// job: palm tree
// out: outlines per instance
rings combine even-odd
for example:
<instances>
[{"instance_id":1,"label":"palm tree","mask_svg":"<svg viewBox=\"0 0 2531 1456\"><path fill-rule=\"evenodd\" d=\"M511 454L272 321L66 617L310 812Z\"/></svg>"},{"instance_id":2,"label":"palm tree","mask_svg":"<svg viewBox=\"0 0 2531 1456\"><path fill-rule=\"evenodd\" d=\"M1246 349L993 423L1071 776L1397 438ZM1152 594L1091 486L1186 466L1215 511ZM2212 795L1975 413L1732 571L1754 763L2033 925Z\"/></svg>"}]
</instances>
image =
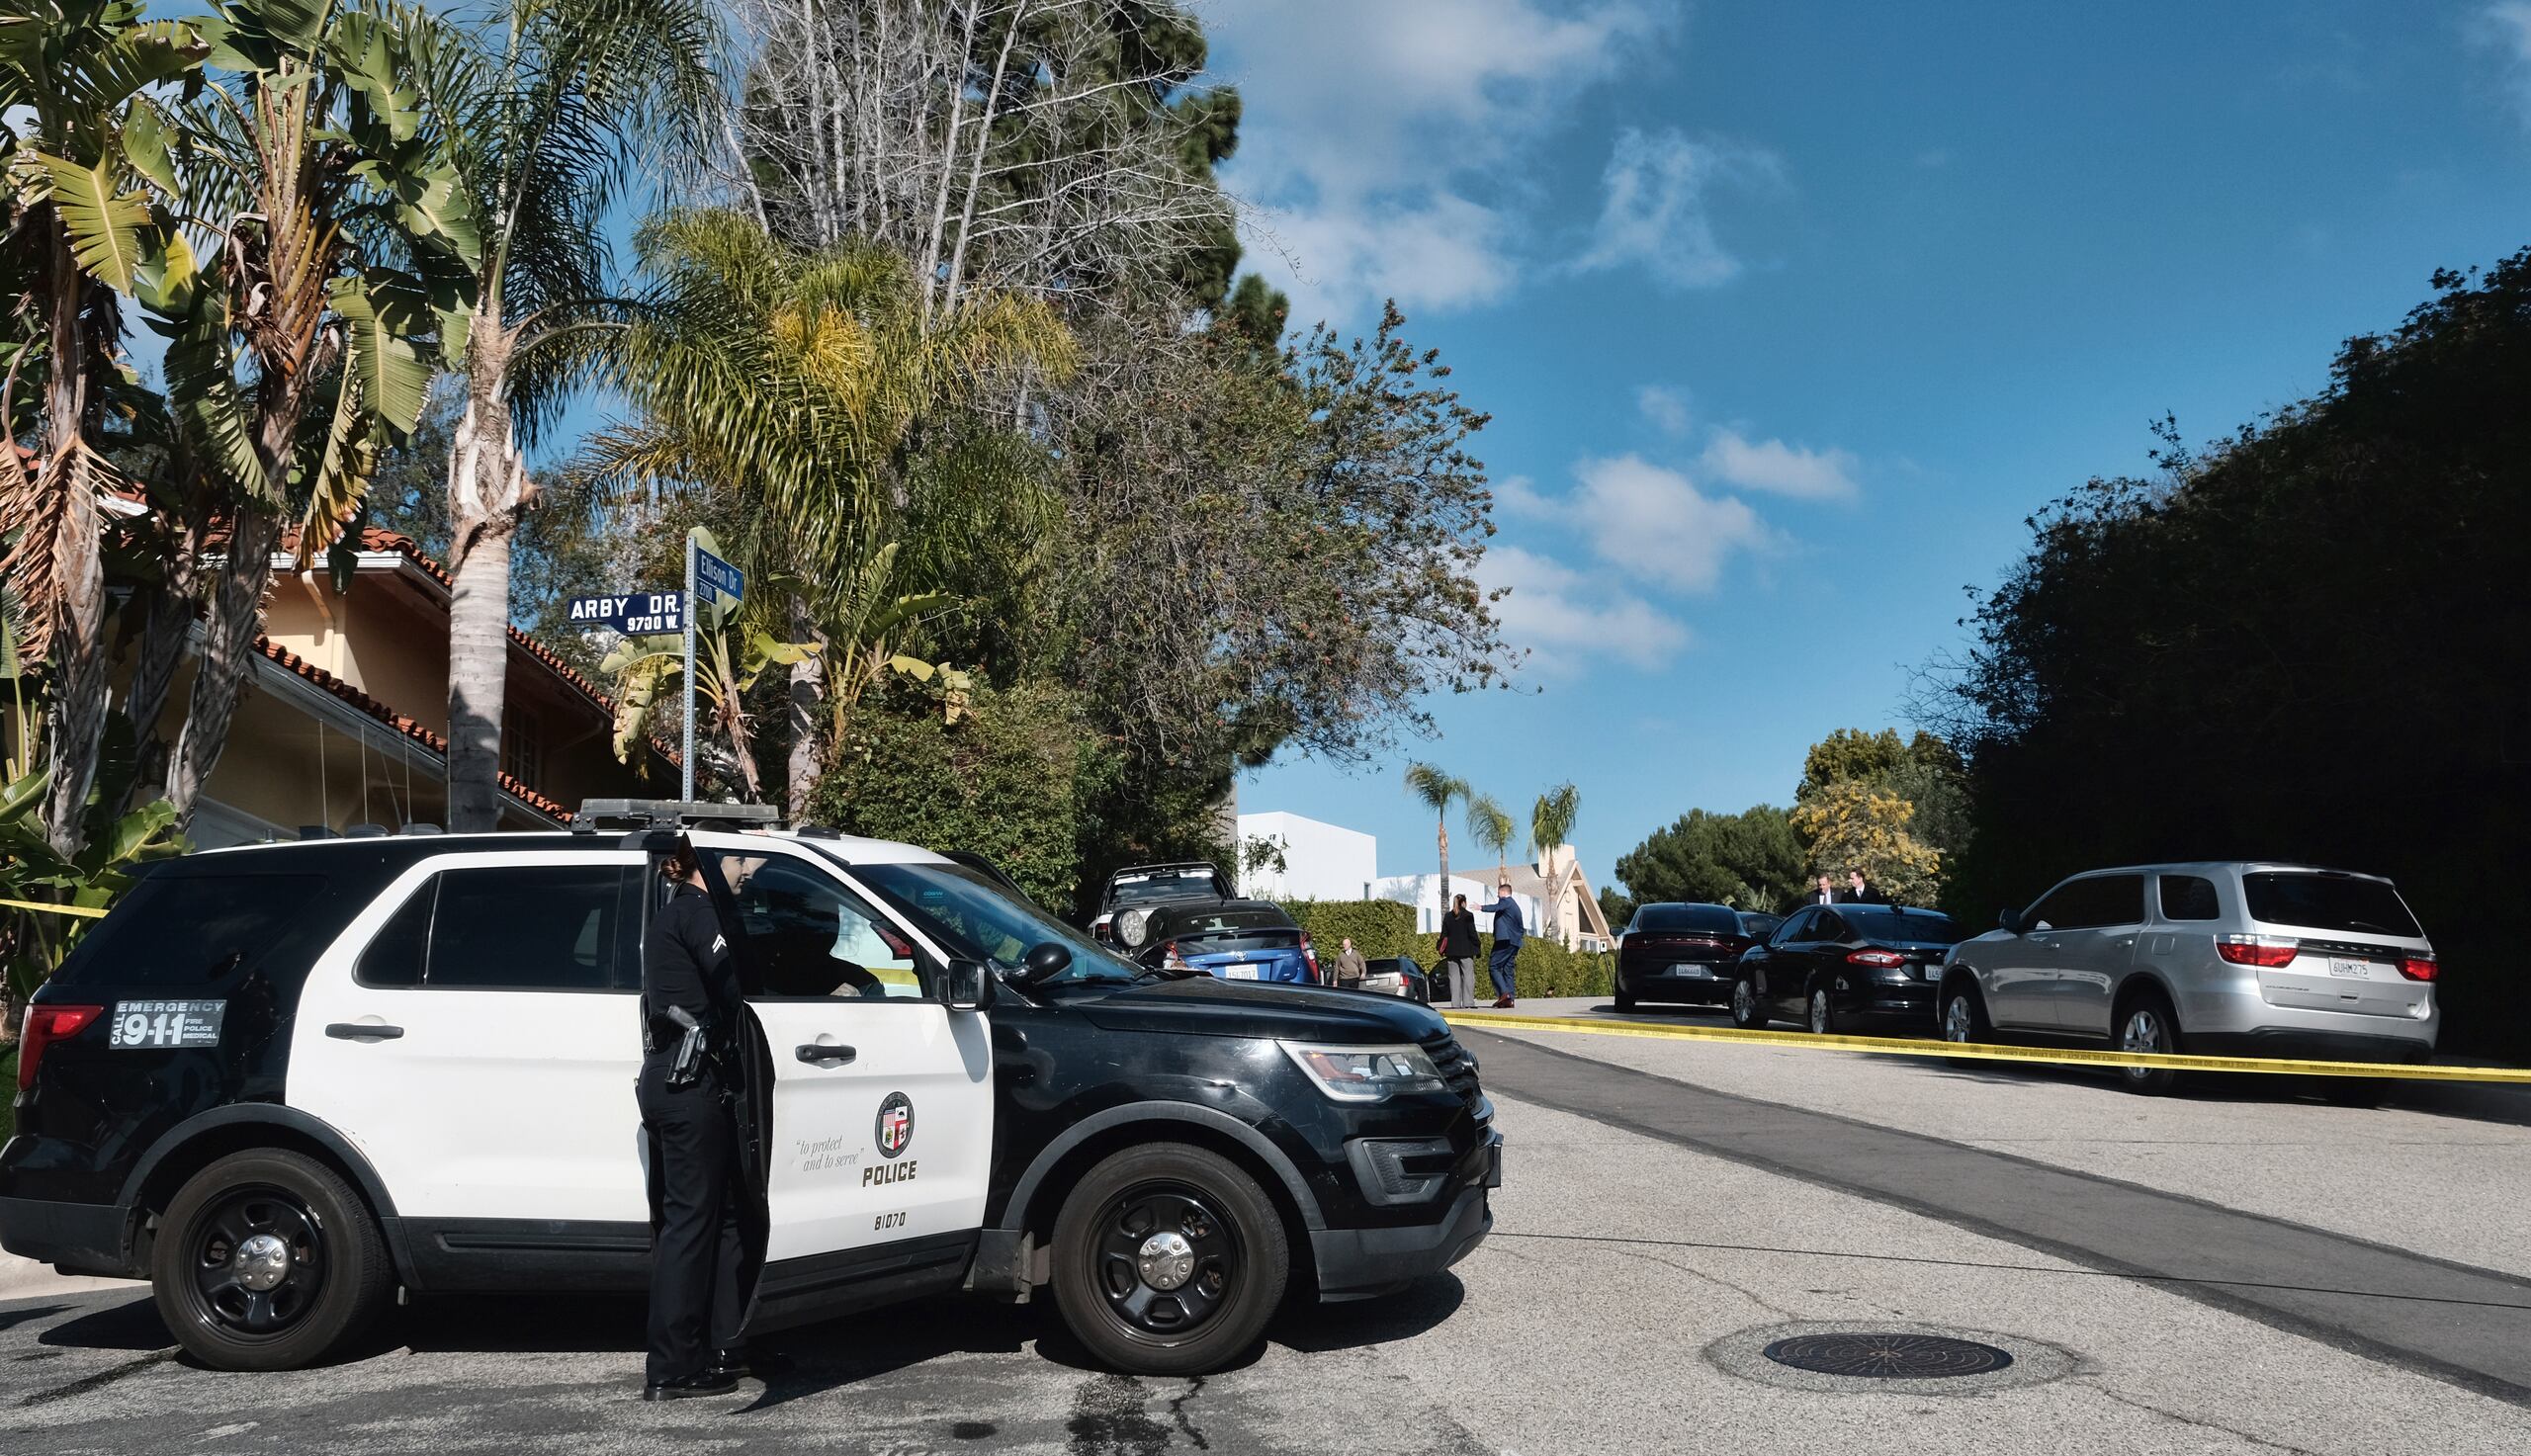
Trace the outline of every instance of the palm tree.
<instances>
[{"instance_id":1,"label":"palm tree","mask_svg":"<svg viewBox=\"0 0 2531 1456\"><path fill-rule=\"evenodd\" d=\"M1578 789L1568 781L1540 796L1533 807L1530 824L1531 841L1539 856L1544 883L1546 930L1552 935L1557 933L1561 902L1560 886L1564 874L1555 862L1555 851L1567 844L1579 812Z\"/></svg>"},{"instance_id":2,"label":"palm tree","mask_svg":"<svg viewBox=\"0 0 2531 1456\"><path fill-rule=\"evenodd\" d=\"M36 181L8 221L7 270L35 300L34 335L10 350L0 409L12 445L20 436L19 386L36 386L34 469L8 461L0 490L0 539L13 540L0 570L19 596L23 616L0 650L42 658L49 668L44 729L52 776L41 816L47 842L58 855L76 855L105 727L111 665L106 647L100 500L117 475L97 447L119 363L122 317L116 294L132 290L148 244L165 248L151 211L164 212L176 187L164 142L168 121L145 89L197 67L208 48L190 24L143 21L137 0L54 0L0 18L0 115L8 116L9 173Z\"/></svg>"},{"instance_id":3,"label":"palm tree","mask_svg":"<svg viewBox=\"0 0 2531 1456\"><path fill-rule=\"evenodd\" d=\"M792 749L784 797L797 814L855 700L885 670L931 668L895 648L921 617L950 603L897 581L897 545L890 537L905 462L926 422L974 402L995 380L1025 363L1052 380L1068 376L1076 357L1072 337L1046 304L973 292L925 319L911 269L889 250L855 242L812 253L786 245L742 213L708 210L672 214L646 227L639 245L658 284L611 368L640 417L596 437L587 461L600 480L744 490L747 513L735 548L768 589L749 601L762 631L819 647L793 664Z\"/></svg>"},{"instance_id":4,"label":"palm tree","mask_svg":"<svg viewBox=\"0 0 2531 1456\"><path fill-rule=\"evenodd\" d=\"M1438 767L1427 763L1409 761L1404 777L1407 790L1436 814L1440 861L1439 888L1440 912L1446 917L1450 901L1448 856L1447 813L1453 803L1467 799L1470 791L1466 781L1448 775Z\"/></svg>"},{"instance_id":5,"label":"palm tree","mask_svg":"<svg viewBox=\"0 0 2531 1456\"><path fill-rule=\"evenodd\" d=\"M1505 856L1518 831L1514 819L1489 796L1474 793L1466 799L1466 815L1470 835L1481 847L1494 851L1498 857L1498 883L1509 873Z\"/></svg>"},{"instance_id":6,"label":"palm tree","mask_svg":"<svg viewBox=\"0 0 2531 1456\"><path fill-rule=\"evenodd\" d=\"M482 248L469 284L473 307L449 319L453 358L462 350L467 404L455 432L447 472L452 585L447 755L449 827L460 830L491 829L499 813L498 774L507 668L511 537L538 493L521 457L603 357L607 335L625 327L627 307L610 290L607 215L650 157L697 151L723 100L713 61L720 44L719 8L702 0L509 0L488 18L482 51L445 54L420 76L429 103L453 121L467 187L483 224Z\"/></svg>"}]
</instances>

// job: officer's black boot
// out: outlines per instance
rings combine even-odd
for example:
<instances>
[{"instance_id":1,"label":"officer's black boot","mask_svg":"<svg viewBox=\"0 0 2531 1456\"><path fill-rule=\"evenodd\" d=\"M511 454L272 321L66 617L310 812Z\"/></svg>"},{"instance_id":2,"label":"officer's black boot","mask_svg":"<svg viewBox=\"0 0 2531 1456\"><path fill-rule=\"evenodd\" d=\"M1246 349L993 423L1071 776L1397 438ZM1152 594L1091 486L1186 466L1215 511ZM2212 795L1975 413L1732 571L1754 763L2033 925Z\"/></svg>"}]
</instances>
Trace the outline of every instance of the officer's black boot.
<instances>
[{"instance_id":1,"label":"officer's black boot","mask_svg":"<svg viewBox=\"0 0 2531 1456\"><path fill-rule=\"evenodd\" d=\"M647 1402L654 1402L725 1395L734 1392L737 1386L737 1376L721 1369L713 1368L668 1381L646 1385L642 1398Z\"/></svg>"}]
</instances>

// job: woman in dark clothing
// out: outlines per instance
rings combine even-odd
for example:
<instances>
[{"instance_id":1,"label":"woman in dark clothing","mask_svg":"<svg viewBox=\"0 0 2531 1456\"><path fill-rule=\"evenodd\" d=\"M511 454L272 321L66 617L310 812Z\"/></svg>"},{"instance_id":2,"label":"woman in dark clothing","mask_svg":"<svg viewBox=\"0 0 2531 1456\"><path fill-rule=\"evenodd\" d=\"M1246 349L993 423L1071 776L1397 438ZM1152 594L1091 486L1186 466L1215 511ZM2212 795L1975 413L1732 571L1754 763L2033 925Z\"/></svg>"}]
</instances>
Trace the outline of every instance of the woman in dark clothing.
<instances>
[{"instance_id":1,"label":"woman in dark clothing","mask_svg":"<svg viewBox=\"0 0 2531 1456\"><path fill-rule=\"evenodd\" d=\"M649 1150L654 1215L654 1242L645 1400L660 1401L731 1393L745 1370L741 1337L750 1271L740 1216L739 1137L733 1104L737 1089L727 1062L742 1003L732 957L691 848L679 848L660 867L671 888L644 937L642 1001L646 1051L636 1088ZM687 1027L670 1014L673 1007L701 1027L707 1052L691 1081L670 1077Z\"/></svg>"},{"instance_id":2,"label":"woman in dark clothing","mask_svg":"<svg viewBox=\"0 0 2531 1456\"><path fill-rule=\"evenodd\" d=\"M1447 972L1450 990L1449 1007L1456 1009L1474 1009L1474 963L1479 950L1474 914L1468 908L1465 895L1457 895L1452 909L1442 916L1439 950Z\"/></svg>"}]
</instances>

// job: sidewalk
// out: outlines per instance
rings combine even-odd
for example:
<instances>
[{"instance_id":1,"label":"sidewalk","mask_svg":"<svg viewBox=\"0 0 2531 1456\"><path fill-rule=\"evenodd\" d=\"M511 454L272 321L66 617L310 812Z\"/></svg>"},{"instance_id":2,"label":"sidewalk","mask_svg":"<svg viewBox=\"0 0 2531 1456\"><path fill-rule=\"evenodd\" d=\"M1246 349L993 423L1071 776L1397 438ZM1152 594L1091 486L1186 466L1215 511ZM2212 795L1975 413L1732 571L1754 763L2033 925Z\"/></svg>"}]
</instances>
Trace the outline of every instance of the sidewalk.
<instances>
[{"instance_id":1,"label":"sidewalk","mask_svg":"<svg viewBox=\"0 0 2531 1456\"><path fill-rule=\"evenodd\" d=\"M0 1251L0 1302L78 1293L101 1289L126 1288L137 1291L147 1288L141 1281L59 1275L48 1265Z\"/></svg>"}]
</instances>

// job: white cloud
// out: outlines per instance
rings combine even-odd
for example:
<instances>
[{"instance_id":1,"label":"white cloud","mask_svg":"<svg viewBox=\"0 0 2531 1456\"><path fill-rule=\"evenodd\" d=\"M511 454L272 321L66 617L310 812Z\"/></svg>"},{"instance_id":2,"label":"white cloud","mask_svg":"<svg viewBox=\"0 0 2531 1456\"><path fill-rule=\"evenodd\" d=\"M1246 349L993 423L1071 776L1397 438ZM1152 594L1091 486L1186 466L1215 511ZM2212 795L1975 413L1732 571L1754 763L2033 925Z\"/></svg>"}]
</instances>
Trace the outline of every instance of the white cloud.
<instances>
[{"instance_id":1,"label":"white cloud","mask_svg":"<svg viewBox=\"0 0 2531 1456\"><path fill-rule=\"evenodd\" d=\"M1579 271L1596 271L1638 264L1660 282L1674 288L1705 288L1725 283L1740 273L1742 265L1716 239L1706 206L1706 190L1716 182L1777 180L1782 166L1772 154L1724 142L1693 140L1674 128L1652 135L1629 128L1617 135L1604 177L1604 206L1589 247L1572 265Z\"/></svg>"},{"instance_id":2,"label":"white cloud","mask_svg":"<svg viewBox=\"0 0 2531 1456\"><path fill-rule=\"evenodd\" d=\"M1707 496L1681 473L1628 455L1613 459L1586 459L1577 466L1574 511L1600 557L1639 577L1677 591L1707 593L1717 587L1724 564L1736 552L1771 549L1776 536L1746 503L1732 496Z\"/></svg>"},{"instance_id":3,"label":"white cloud","mask_svg":"<svg viewBox=\"0 0 2531 1456\"><path fill-rule=\"evenodd\" d=\"M2480 11L2478 28L2482 42L2504 54L2514 103L2527 124L2531 124L2531 0L2505 0Z\"/></svg>"},{"instance_id":4,"label":"white cloud","mask_svg":"<svg viewBox=\"0 0 2531 1456\"><path fill-rule=\"evenodd\" d=\"M1654 385L1639 386L1636 396L1638 408L1645 418L1670 435L1684 435L1688 430L1692 417L1688 395L1685 390Z\"/></svg>"},{"instance_id":5,"label":"white cloud","mask_svg":"<svg viewBox=\"0 0 2531 1456\"><path fill-rule=\"evenodd\" d=\"M1855 472L1860 463L1848 452L1832 449L1820 453L1773 439L1754 444L1732 430L1717 429L1702 456L1702 468L1712 476L1745 488L1809 500L1852 499L1860 492Z\"/></svg>"},{"instance_id":6,"label":"white cloud","mask_svg":"<svg viewBox=\"0 0 2531 1456\"><path fill-rule=\"evenodd\" d=\"M1485 588L1510 588L1495 606L1507 642L1532 651L1532 663L1543 672L1569 670L1578 655L1605 654L1643 668L1661 668L1693 642L1689 628L1630 593L1605 585L1555 559L1511 545L1488 548L1474 574Z\"/></svg>"},{"instance_id":7,"label":"white cloud","mask_svg":"<svg viewBox=\"0 0 2531 1456\"><path fill-rule=\"evenodd\" d=\"M1495 506L1506 516L1527 519L1538 519L1552 516L1558 508L1557 504L1538 491L1532 481L1527 475L1515 475L1494 483L1492 489Z\"/></svg>"},{"instance_id":8,"label":"white cloud","mask_svg":"<svg viewBox=\"0 0 2531 1456\"><path fill-rule=\"evenodd\" d=\"M1204 11L1222 80L1239 86L1246 102L1239 150L1223 169L1227 185L1253 208L1244 226L1254 265L1295 294L1295 320L1357 316L1390 296L1409 308L1450 308L1489 301L1510 287L1521 242L1519 219L1480 188L1511 154L1561 125L1576 94L1610 76L1675 23L1674 7L1648 0L1235 0Z\"/></svg>"}]
</instances>

